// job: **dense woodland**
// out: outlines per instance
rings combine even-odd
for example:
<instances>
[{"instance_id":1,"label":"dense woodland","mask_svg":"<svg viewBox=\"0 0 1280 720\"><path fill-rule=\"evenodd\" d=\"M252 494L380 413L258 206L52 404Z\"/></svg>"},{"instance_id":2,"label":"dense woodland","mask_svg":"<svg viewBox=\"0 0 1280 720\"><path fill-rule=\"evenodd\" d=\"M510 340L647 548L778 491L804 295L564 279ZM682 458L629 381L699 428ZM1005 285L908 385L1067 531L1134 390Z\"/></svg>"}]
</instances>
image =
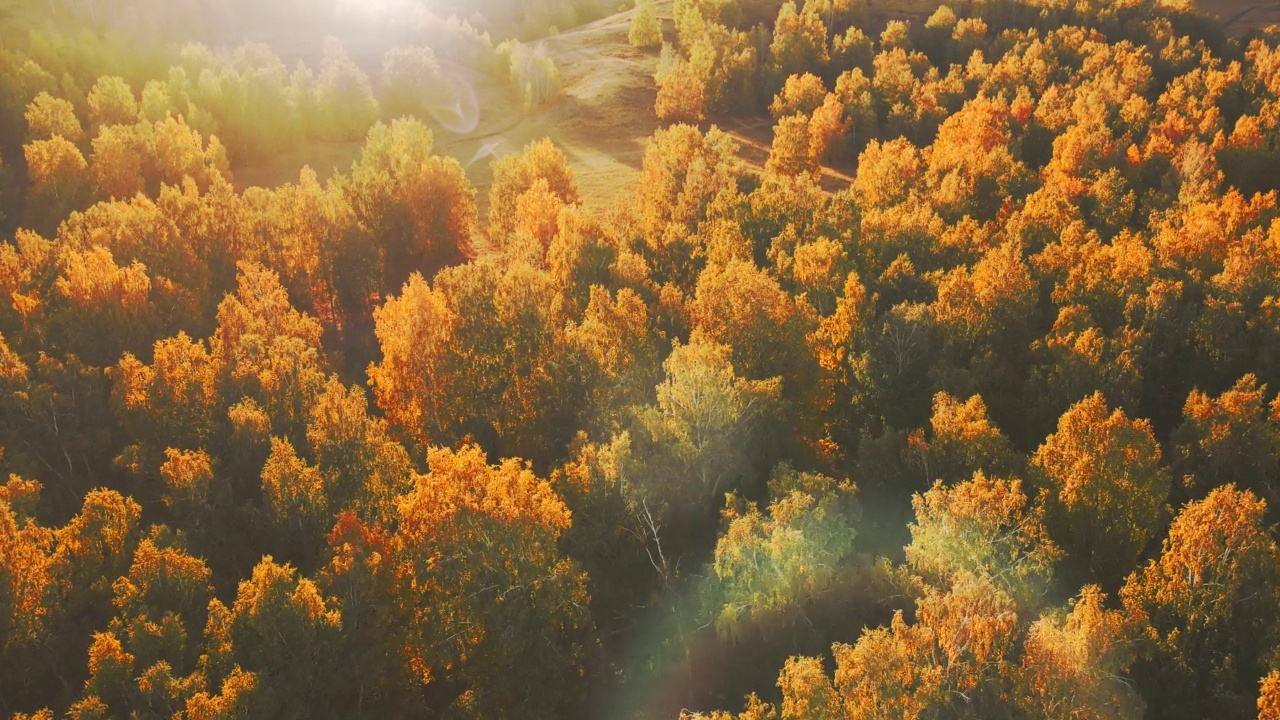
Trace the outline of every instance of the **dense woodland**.
<instances>
[{"instance_id":1,"label":"dense woodland","mask_svg":"<svg viewBox=\"0 0 1280 720\"><path fill-rule=\"evenodd\" d=\"M565 154L546 141L495 162L485 218L459 162L432 153L453 66L510 79L513 105L555 102L555 63L524 41L593 11L531 3L502 31L483 18L424 15L369 73L334 39L293 68L263 44L211 46L200 12L235 12L236 3L158 3L137 13L179 43L143 42L102 22L111 2L50 5L52 25L0 41L0 527L0 716L18 718L716 718L720 720L1280 718L1280 222L1280 31L1233 39L1187 8L1142 1L962 0L917 21L888 20L858 0L768 3L731 0L637 1L629 36L656 65L657 118L635 192L615 207L585 207ZM313 142L365 137L360 161L323 183L312 170L275 189L234 185L233 167ZM768 162L753 171L719 123L765 116L774 126Z\"/></svg>"}]
</instances>

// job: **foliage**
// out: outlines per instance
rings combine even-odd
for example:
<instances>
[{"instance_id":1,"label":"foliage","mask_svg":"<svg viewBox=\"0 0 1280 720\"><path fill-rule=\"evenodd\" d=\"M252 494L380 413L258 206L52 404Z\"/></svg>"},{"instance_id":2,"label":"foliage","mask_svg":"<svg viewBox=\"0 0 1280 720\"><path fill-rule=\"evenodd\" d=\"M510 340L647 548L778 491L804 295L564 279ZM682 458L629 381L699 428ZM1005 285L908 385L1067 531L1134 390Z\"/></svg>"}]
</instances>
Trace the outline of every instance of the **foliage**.
<instances>
[{"instance_id":1,"label":"foliage","mask_svg":"<svg viewBox=\"0 0 1280 720\"><path fill-rule=\"evenodd\" d=\"M1165 3L972 3L879 20L861 0L760 3L676 0L666 39L653 1L638 0L632 18L545 38L600 14L595 2L442 2L437 11L375 18L362 3L158 2L26 3L6 17L0 70L0 475L0 715L18 717L796 718L1228 718L1277 715L1280 554L1275 541L1280 369L1279 53L1273 30L1230 38L1188 9ZM661 123L611 207L594 202L607 179L589 156L541 140L493 163L486 207L475 194L485 169L459 165L432 124L463 109L469 81L497 84L539 122L580 111L579 63L598 60L603 71L654 72L653 110ZM359 160L342 172L307 168L277 188L241 185L312 150L324 159L363 142ZM586 60L566 51L581 39L653 48ZM250 29L292 28L298 43L222 45ZM741 713L694 713L746 695ZM557 100L562 71L576 95Z\"/></svg>"},{"instance_id":2,"label":"foliage","mask_svg":"<svg viewBox=\"0 0 1280 720\"><path fill-rule=\"evenodd\" d=\"M650 48L659 47L662 43L662 34L656 11L654 0L636 0L631 26L628 35L630 43L637 48Z\"/></svg>"}]
</instances>

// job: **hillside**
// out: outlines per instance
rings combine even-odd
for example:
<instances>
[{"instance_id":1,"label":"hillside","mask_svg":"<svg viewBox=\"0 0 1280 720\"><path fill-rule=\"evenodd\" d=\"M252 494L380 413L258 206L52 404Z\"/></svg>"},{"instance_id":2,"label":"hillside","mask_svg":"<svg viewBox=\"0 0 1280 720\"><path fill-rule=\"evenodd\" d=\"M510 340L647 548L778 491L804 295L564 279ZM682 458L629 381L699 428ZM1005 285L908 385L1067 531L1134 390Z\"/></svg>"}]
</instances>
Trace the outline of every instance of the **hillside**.
<instances>
[{"instance_id":1,"label":"hillside","mask_svg":"<svg viewBox=\"0 0 1280 720\"><path fill-rule=\"evenodd\" d=\"M635 0L634 10L592 0L3 0L0 4L0 180L0 720L1152 720L1280 720L1280 32L1263 6L1178 7L1175 0Z\"/></svg>"}]
</instances>

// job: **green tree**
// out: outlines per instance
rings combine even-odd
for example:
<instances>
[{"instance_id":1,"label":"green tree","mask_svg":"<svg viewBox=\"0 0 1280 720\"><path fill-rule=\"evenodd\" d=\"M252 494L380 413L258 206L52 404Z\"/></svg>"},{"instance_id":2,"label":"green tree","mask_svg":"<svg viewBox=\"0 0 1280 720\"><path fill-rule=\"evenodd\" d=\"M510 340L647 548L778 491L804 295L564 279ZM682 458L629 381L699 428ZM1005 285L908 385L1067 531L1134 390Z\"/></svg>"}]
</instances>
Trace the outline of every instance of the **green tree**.
<instances>
[{"instance_id":1,"label":"green tree","mask_svg":"<svg viewBox=\"0 0 1280 720\"><path fill-rule=\"evenodd\" d=\"M730 499L725 515L728 526L717 542L712 568L715 575L708 591L717 632L726 636L739 636L752 625L784 625L804 619L805 607L823 595L848 571L855 533L851 523L859 517L858 507L852 499L854 488L848 481L841 483L817 474L800 479L795 471L783 465L775 470L771 486L772 499L765 514L754 504L735 509L735 499Z\"/></svg>"},{"instance_id":2,"label":"green tree","mask_svg":"<svg viewBox=\"0 0 1280 720\"><path fill-rule=\"evenodd\" d=\"M92 128L100 128L117 125L131 125L138 121L139 108L132 89L124 79L116 76L102 76L94 84L87 98L89 109L89 123Z\"/></svg>"},{"instance_id":3,"label":"green tree","mask_svg":"<svg viewBox=\"0 0 1280 720\"><path fill-rule=\"evenodd\" d=\"M628 37L631 44L638 48L652 48L660 46L662 42L661 28L657 16L654 0L636 0L634 11Z\"/></svg>"}]
</instances>

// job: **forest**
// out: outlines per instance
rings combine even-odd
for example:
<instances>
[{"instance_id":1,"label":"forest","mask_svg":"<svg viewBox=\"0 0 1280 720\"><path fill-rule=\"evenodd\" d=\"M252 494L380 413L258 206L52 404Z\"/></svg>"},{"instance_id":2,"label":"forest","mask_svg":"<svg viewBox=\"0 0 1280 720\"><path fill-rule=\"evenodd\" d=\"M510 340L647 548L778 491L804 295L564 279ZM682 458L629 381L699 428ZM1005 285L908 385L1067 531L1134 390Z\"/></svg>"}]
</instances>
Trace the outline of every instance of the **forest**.
<instances>
[{"instance_id":1,"label":"forest","mask_svg":"<svg viewBox=\"0 0 1280 720\"><path fill-rule=\"evenodd\" d=\"M268 0L19 0L0 7L0 717L16 720L419 718L425 720L1280 720L1280 24L1234 30L1187 0L629 0ZM462 158L442 150L486 119L573 115L583 68L641 67L644 81L621 109L654 127L609 202L584 186L585 156L548 138ZM285 169L288 181L261 187L236 178L261 165ZM308 153L347 146L356 158L331 173ZM605 36L610 50L566 50L565 41Z\"/></svg>"}]
</instances>

